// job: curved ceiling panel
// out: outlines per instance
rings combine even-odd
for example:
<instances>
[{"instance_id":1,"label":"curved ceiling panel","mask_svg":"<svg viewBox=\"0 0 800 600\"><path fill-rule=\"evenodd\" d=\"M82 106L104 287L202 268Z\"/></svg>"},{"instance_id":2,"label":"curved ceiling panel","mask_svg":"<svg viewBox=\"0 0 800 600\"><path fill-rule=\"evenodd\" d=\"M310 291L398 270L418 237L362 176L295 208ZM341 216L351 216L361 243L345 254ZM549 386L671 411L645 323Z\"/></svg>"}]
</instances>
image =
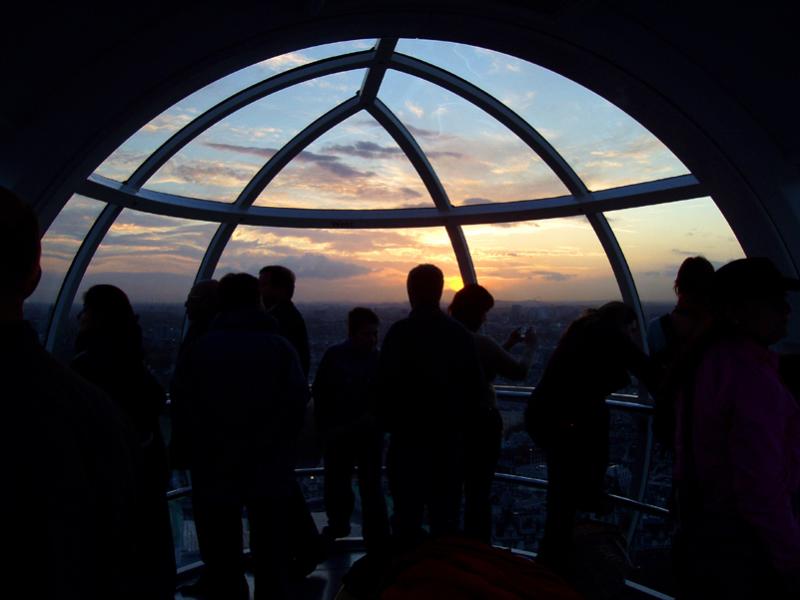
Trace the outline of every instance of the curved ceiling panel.
<instances>
[{"instance_id":1,"label":"curved ceiling panel","mask_svg":"<svg viewBox=\"0 0 800 600\"><path fill-rule=\"evenodd\" d=\"M482 48L448 42L403 39L398 43L397 51L432 63L480 87L525 119L542 134L571 165L590 190L599 190L685 174L688 170L654 135L619 108L586 88L556 73L515 57Z\"/></svg>"},{"instance_id":2,"label":"curved ceiling panel","mask_svg":"<svg viewBox=\"0 0 800 600\"><path fill-rule=\"evenodd\" d=\"M659 205L608 212L606 216L625 255L635 280L639 296L646 302L672 305L674 301L673 283L679 267L683 260L690 256L703 255L717 267L727 262L743 257L744 253L732 230L711 198L706 197ZM648 316L654 317L662 307L650 308Z\"/></svg>"},{"instance_id":3,"label":"curved ceiling panel","mask_svg":"<svg viewBox=\"0 0 800 600\"><path fill-rule=\"evenodd\" d=\"M181 100L149 122L127 140L96 169L95 174L119 181L125 181L143 161L173 134L204 112L223 100L263 80L297 67L342 54L367 50L375 44L373 40L357 40L322 45L280 55L257 63L234 72L200 89Z\"/></svg>"},{"instance_id":4,"label":"curved ceiling panel","mask_svg":"<svg viewBox=\"0 0 800 600\"><path fill-rule=\"evenodd\" d=\"M364 210L421 207L432 207L433 203L424 185L403 151L378 122L365 112L359 112L323 135L296 156L269 184L255 202L255 206L292 207L307 209L359 209Z\"/></svg>"},{"instance_id":5,"label":"curved ceiling panel","mask_svg":"<svg viewBox=\"0 0 800 600\"><path fill-rule=\"evenodd\" d=\"M182 149L168 161L146 182L145 187L154 191L232 203L260 168L300 131L325 112L354 95L363 76L363 71L348 71L314 79L275 93L241 109L214 125Z\"/></svg>"},{"instance_id":6,"label":"curved ceiling panel","mask_svg":"<svg viewBox=\"0 0 800 600\"><path fill-rule=\"evenodd\" d=\"M553 197L567 194L568 190L534 151L496 120L465 100L439 87L421 79L391 70L386 75L378 97L393 111L414 136L436 171L454 205L486 204L517 200Z\"/></svg>"}]
</instances>

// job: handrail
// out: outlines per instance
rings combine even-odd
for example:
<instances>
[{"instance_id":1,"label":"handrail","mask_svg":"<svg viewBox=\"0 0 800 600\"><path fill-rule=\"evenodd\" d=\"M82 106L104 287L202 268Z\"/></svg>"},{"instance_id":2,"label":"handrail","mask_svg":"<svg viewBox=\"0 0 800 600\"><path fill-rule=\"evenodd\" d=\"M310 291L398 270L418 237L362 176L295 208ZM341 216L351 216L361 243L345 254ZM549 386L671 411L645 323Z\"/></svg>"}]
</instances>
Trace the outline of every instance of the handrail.
<instances>
[{"instance_id":1,"label":"handrail","mask_svg":"<svg viewBox=\"0 0 800 600\"><path fill-rule=\"evenodd\" d=\"M642 502L623 496L608 494L609 498L616 504L649 514L660 516L668 516L671 512L666 508ZM504 473L494 473L494 480L509 483L535 489L546 489L549 481L539 478L534 478ZM295 475L304 477L324 475L324 467L295 468ZM167 495L168 500L173 500L188 496L193 489L189 486L169 491Z\"/></svg>"},{"instance_id":2,"label":"handrail","mask_svg":"<svg viewBox=\"0 0 800 600\"><path fill-rule=\"evenodd\" d=\"M614 393L609 396L605 402L611 408L647 414L654 414L654 405L633 401L638 396L630 394ZM535 387L511 386L495 386L496 398L500 400L515 402L520 402L529 398Z\"/></svg>"},{"instance_id":3,"label":"handrail","mask_svg":"<svg viewBox=\"0 0 800 600\"><path fill-rule=\"evenodd\" d=\"M616 504L642 512L654 515L663 516L668 516L671 512L666 508L642 502L623 496L608 493L608 497ZM495 481L500 481L536 489L546 489L548 485L548 481L540 478L533 478L511 474L499 473L495 473L494 476Z\"/></svg>"}]
</instances>

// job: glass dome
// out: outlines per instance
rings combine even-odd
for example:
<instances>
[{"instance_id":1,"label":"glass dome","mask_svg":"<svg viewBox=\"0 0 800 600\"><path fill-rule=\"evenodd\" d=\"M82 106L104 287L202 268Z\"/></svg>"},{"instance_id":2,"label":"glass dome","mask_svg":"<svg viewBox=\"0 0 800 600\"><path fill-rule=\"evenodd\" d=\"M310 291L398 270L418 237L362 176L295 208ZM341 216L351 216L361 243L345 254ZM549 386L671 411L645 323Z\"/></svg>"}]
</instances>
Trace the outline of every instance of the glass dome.
<instances>
[{"instance_id":1,"label":"glass dome","mask_svg":"<svg viewBox=\"0 0 800 600\"><path fill-rule=\"evenodd\" d=\"M453 286L480 278L507 301L597 302L620 296L642 311L637 284L648 302L671 301L670 277L685 254L703 253L720 262L743 254L729 227L694 177L656 137L610 102L563 76L510 55L456 43L414 39L354 40L299 50L253 64L195 92L151 120L108 157L78 191L83 196L69 203L44 239L44 257L54 265L52 280L31 302L53 306L49 327L41 326L51 348L65 325L77 290L100 277L127 282L136 302L181 302L180 286L160 286L160 277L183 282L210 277L222 266L252 266L267 259L294 265L300 277L298 302L403 301L403 271L417 259L441 261ZM80 251L65 249L66 240L85 237ZM105 205L88 233L92 210Z\"/></svg>"},{"instance_id":2,"label":"glass dome","mask_svg":"<svg viewBox=\"0 0 800 600\"><path fill-rule=\"evenodd\" d=\"M434 262L446 272L446 300L466 282L482 282L499 300L489 331L533 322L543 334L542 365L567 323L585 307L620 298L634 306L642 325L673 302L672 281L682 259L701 253L717 264L743 256L741 245L704 187L657 137L612 103L563 76L526 61L487 49L442 41L381 39L350 41L304 49L261 61L196 91L150 121L111 154L77 190L43 238L45 283L29 302L29 311L49 349L67 351L73 331L76 297L90 284L109 281L125 289L142 317L145 341L156 356L156 372L167 382L181 334L184 299L192 282L234 271L256 272L263 264L284 263L298 274L296 300L308 318L315 364L326 347L344 335L344 306L376 305L385 323L404 314L406 272L420 262ZM627 413L614 417L618 438L615 453L623 495L643 500L646 496L651 443L648 418ZM519 403L501 405L512 440L521 415ZM517 465L519 474L537 477L536 470ZM533 385L541 371L535 369L526 385Z\"/></svg>"}]
</instances>

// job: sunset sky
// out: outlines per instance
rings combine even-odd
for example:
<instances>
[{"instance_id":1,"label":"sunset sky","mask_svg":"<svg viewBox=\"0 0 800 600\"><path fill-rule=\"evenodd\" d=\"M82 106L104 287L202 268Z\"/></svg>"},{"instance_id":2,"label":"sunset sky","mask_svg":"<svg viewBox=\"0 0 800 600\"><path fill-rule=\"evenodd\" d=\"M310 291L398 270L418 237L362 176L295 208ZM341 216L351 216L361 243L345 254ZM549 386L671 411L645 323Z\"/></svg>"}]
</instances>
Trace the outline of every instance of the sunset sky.
<instances>
[{"instance_id":1,"label":"sunset sky","mask_svg":"<svg viewBox=\"0 0 800 600\"><path fill-rule=\"evenodd\" d=\"M474 47L438 42L402 39L397 50L443 67L485 89L530 122L564 156L592 191L684 174L687 169L653 135L613 105L570 80L519 59ZM449 289L461 284L449 239L442 228L375 230L310 230L248 227L238 227L223 255L216 276L232 271L256 272L263 264L284 263L298 274L297 301L377 302L403 300L405 272L419 262L433 262L444 268ZM568 193L535 153L504 127L462 99L434 85L394 71L388 72L378 95L414 135L437 172L453 205L545 198ZM255 173L280 147L316 118L353 95L360 86L364 71L351 71L314 80L274 94L231 115L201 135L169 161L144 186L149 189L231 203ZM319 138L291 162L260 195L256 205L310 208L395 208L433 205L418 175L389 135L367 114L362 111ZM479 279L501 300L602 301L620 296L606 257L585 217L501 225L477 225L464 228ZM89 267L82 288L104 281L122 286L136 302L170 302L183 300L216 225L125 211L112 228ZM641 296L648 300L671 300L671 283L678 265L687 256L701 253L717 264L742 256L742 250L711 199L701 199L606 214L631 266ZM276 73L320 58L371 47L373 40L328 45L292 53L248 67L196 92L154 119L129 139L96 170L99 174L122 181L170 135L225 97ZM96 200L74 197L43 239L45 277L33 300L51 302L77 248L102 206Z\"/></svg>"}]
</instances>

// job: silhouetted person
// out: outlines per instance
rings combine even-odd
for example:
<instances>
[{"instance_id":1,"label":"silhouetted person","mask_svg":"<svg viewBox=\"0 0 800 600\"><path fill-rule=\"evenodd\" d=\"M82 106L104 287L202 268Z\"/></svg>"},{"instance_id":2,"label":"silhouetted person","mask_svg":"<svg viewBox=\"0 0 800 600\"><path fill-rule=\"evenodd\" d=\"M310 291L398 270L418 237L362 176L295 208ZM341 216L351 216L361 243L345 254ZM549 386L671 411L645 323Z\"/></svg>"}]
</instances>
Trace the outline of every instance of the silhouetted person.
<instances>
[{"instance_id":1,"label":"silhouetted person","mask_svg":"<svg viewBox=\"0 0 800 600\"><path fill-rule=\"evenodd\" d=\"M219 281L211 279L198 282L191 289L185 302L186 316L188 327L179 349L176 364L176 372L187 353L209 329L213 320L219 312ZM188 443L185 429L187 425L188 417L183 413L182 398L179 391L176 395L171 387L171 402L172 434L170 445L171 468L176 469L188 469L187 447Z\"/></svg>"},{"instance_id":2,"label":"silhouetted person","mask_svg":"<svg viewBox=\"0 0 800 600\"><path fill-rule=\"evenodd\" d=\"M53 359L41 346L33 329L23 318L23 301L36 289L41 273L38 223L32 209L6 189L0 188L0 379L2 387L4 433L0 436L4 490L0 497L0 512L3 516L3 542L5 549L3 585L8 594L31 599L98 600L109 598L140 598L132 589L131 550L133 546L138 457L135 437L120 410L104 393Z\"/></svg>"},{"instance_id":3,"label":"silhouetted person","mask_svg":"<svg viewBox=\"0 0 800 600\"><path fill-rule=\"evenodd\" d=\"M372 412L379 354L377 348L379 317L370 309L357 306L348 313L348 340L328 349L321 360L313 385L314 406L316 429L322 441L325 473L324 494L328 524L323 530L323 535L330 538L346 537L350 531L350 519L354 506L352 479L354 469L358 466L358 483L362 506L363 533L368 551L381 550L389 537L389 523L382 485L383 432L379 428Z\"/></svg>"},{"instance_id":4,"label":"silhouetted person","mask_svg":"<svg viewBox=\"0 0 800 600\"><path fill-rule=\"evenodd\" d=\"M634 311L621 302L610 302L597 309L591 309L571 324L561 338L547 365L539 383L532 394L526 413L526 426L533 439L545 453L548 476L545 529L538 560L567 577L575 575L573 535L577 510L591 512L607 512L610 508L603 484L608 464L609 442L609 412L605 402L608 395L630 384L629 371L648 383L652 378L652 370L648 358L634 342L637 324Z\"/></svg>"},{"instance_id":5,"label":"silhouetted person","mask_svg":"<svg viewBox=\"0 0 800 600\"><path fill-rule=\"evenodd\" d=\"M722 266L713 277L714 324L687 364L677 418L675 481L679 530L673 545L682 598L727 599L800 598L800 429L800 406L778 376L778 357L768 348L786 335L790 309L785 292L800 289L800 281L783 277L768 258L739 259Z\"/></svg>"},{"instance_id":6,"label":"silhouetted person","mask_svg":"<svg viewBox=\"0 0 800 600\"><path fill-rule=\"evenodd\" d=\"M179 349L176 364L176 372L180 370L180 365L188 352L209 329L213 320L219 312L219 282L213 279L198 281L191 289L185 302L186 316L188 327ZM170 409L171 419L170 468L184 471L189 468L188 449L188 434L187 430L189 417L186 411L185 398L181 396L179 382L177 394L174 388L175 380L170 385L171 402ZM207 588L207 579L202 569L197 581L180 587L180 591L185 595L203 596ZM202 546L200 551L201 559L204 554ZM206 539L202 534L198 538Z\"/></svg>"},{"instance_id":7,"label":"silhouetted person","mask_svg":"<svg viewBox=\"0 0 800 600\"><path fill-rule=\"evenodd\" d=\"M198 281L191 289L184 304L186 311L186 318L188 322L188 327L180 348L180 353L192 346L199 338L209 330L211 323L219 311L219 282L213 279Z\"/></svg>"},{"instance_id":8,"label":"silhouetted person","mask_svg":"<svg viewBox=\"0 0 800 600\"><path fill-rule=\"evenodd\" d=\"M665 353L673 355L692 343L711 322L711 292L714 267L708 260L701 256L694 256L684 260L678 270L673 288L678 300L672 311L652 320L648 326L647 336L650 353L655 356Z\"/></svg>"},{"instance_id":9,"label":"silhouetted person","mask_svg":"<svg viewBox=\"0 0 800 600\"><path fill-rule=\"evenodd\" d=\"M297 351L304 374L308 378L310 365L310 354L307 330L303 317L292 301L295 288L295 274L289 269L280 265L270 265L262 268L259 273L259 283L262 300L267 313L277 321L279 333L287 339Z\"/></svg>"},{"instance_id":10,"label":"silhouetted person","mask_svg":"<svg viewBox=\"0 0 800 600\"><path fill-rule=\"evenodd\" d=\"M266 316L261 306L257 279L247 274L228 274L219 283L220 312L208 332L189 349L176 377L176 390L185 400L190 420L190 464L193 488L193 503L199 541L203 549L209 598L227 600L249 597L243 573L242 540L242 511L246 506L250 529L250 539L256 585L255 598L283 598L287 596L290 530L288 515L294 482L294 459L296 442L308 396L307 386L296 354L289 343L274 332L274 322Z\"/></svg>"},{"instance_id":11,"label":"silhouetted person","mask_svg":"<svg viewBox=\"0 0 800 600\"><path fill-rule=\"evenodd\" d=\"M387 462L390 489L394 503L393 532L401 546L411 546L422 539L423 514L427 507L431 534L436 536L458 532L464 473L465 439L485 403L486 386L473 335L460 324L443 313L439 306L443 285L443 273L435 265L422 264L409 271L407 289L412 310L408 317L393 324L386 334L379 363L380 394L378 404L383 426L391 433Z\"/></svg>"},{"instance_id":12,"label":"silhouetted person","mask_svg":"<svg viewBox=\"0 0 800 600\"><path fill-rule=\"evenodd\" d=\"M675 426L674 415L677 377L674 370L683 357L708 328L711 322L711 291L714 268L708 260L701 256L694 256L684 260L679 268L674 284L674 291L678 300L672 311L652 320L648 325L647 340L651 357L662 367L662 380L650 390L656 398L656 411L653 427L658 440L671 448L674 436Z\"/></svg>"},{"instance_id":13,"label":"silhouetted person","mask_svg":"<svg viewBox=\"0 0 800 600\"><path fill-rule=\"evenodd\" d=\"M165 445L158 420L167 403L164 391L144 364L141 331L138 320L125 293L113 285L95 285L84 294L76 345L76 355L70 364L74 370L106 392L128 417L137 435L143 460L139 494L140 510L136 525L139 538L136 561L137 577L145 594L152 598L174 598L176 569L168 505L166 495L169 478Z\"/></svg>"},{"instance_id":14,"label":"silhouetted person","mask_svg":"<svg viewBox=\"0 0 800 600\"><path fill-rule=\"evenodd\" d=\"M467 445L467 463L464 493L464 529L466 534L486 543L491 544L491 488L502 442L503 424L492 383L497 376L524 381L532 364L537 342L536 333L530 327L523 333L520 328L514 330L502 346L489 336L478 333L489 312L494 305L494 297L484 287L477 284L469 284L456 293L449 308L449 314L474 334L479 357L486 379L486 387L480 416L475 423L475 427L469 434ZM524 342L524 352L519 358L508 351L520 342Z\"/></svg>"},{"instance_id":15,"label":"silhouetted person","mask_svg":"<svg viewBox=\"0 0 800 600\"><path fill-rule=\"evenodd\" d=\"M292 301L295 288L295 274L289 269L281 265L269 265L262 268L259 273L259 284L262 301L268 315L277 321L278 333L288 340L297 352L305 378L308 379L310 366L310 353L307 329L303 317ZM292 552L295 558L292 569L295 576L304 576L312 572L323 556L322 541L299 484L294 485L291 517L293 533L292 539Z\"/></svg>"}]
</instances>

